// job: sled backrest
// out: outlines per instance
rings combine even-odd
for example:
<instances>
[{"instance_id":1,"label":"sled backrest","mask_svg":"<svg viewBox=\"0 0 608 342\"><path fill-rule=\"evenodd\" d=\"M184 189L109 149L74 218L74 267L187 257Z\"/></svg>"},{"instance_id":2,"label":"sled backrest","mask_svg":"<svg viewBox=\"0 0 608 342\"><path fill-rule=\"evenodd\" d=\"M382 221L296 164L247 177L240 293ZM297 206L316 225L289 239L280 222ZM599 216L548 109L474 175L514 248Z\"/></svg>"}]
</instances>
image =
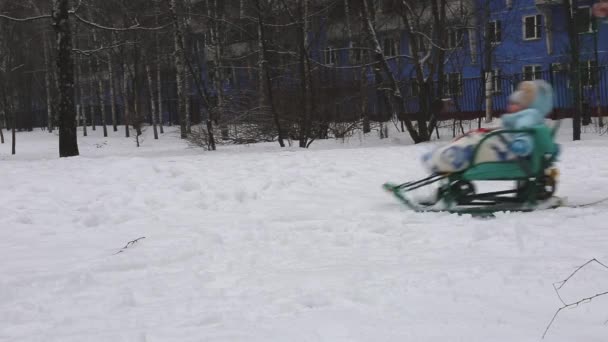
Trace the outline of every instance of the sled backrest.
<instances>
[{"instance_id":1,"label":"sled backrest","mask_svg":"<svg viewBox=\"0 0 608 342\"><path fill-rule=\"evenodd\" d=\"M500 161L493 161L476 163L463 173L466 180L492 180L523 179L537 175L543 172L545 168L553 162L558 152L558 148L554 141L554 130L545 125L539 125L531 128L519 130L498 130L491 132L484 137L477 146L473 155L473 160L477 160L478 153L484 143L490 143L492 137L500 139L505 145L509 145L508 142L513 135L526 134L532 137L534 146L532 153L527 157L514 160Z\"/></svg>"}]
</instances>

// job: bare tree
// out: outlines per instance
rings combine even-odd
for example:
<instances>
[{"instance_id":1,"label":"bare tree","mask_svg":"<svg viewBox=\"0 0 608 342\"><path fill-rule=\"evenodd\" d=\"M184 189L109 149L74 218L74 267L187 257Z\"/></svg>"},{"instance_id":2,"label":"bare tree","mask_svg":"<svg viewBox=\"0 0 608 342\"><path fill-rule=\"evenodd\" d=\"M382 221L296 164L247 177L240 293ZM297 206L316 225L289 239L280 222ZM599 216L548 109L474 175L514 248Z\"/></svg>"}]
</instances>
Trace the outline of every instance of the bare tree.
<instances>
[{"instance_id":1,"label":"bare tree","mask_svg":"<svg viewBox=\"0 0 608 342\"><path fill-rule=\"evenodd\" d=\"M74 66L72 54L72 44L70 22L68 12L69 8L68 4L68 0L53 0L53 26L56 33L58 50L57 53L57 66L59 77L59 149L60 157L67 157L79 155L76 130L76 124L75 120L76 116L74 98L74 77L73 72Z\"/></svg>"},{"instance_id":2,"label":"bare tree","mask_svg":"<svg viewBox=\"0 0 608 342\"><path fill-rule=\"evenodd\" d=\"M187 138L187 127L188 125L185 114L185 108L186 94L184 90L185 69L184 56L184 41L182 31L177 13L176 4L176 0L167 0L169 3L169 9L174 28L174 59L176 71L176 78L178 102L178 115L180 119L180 135L182 139Z\"/></svg>"}]
</instances>

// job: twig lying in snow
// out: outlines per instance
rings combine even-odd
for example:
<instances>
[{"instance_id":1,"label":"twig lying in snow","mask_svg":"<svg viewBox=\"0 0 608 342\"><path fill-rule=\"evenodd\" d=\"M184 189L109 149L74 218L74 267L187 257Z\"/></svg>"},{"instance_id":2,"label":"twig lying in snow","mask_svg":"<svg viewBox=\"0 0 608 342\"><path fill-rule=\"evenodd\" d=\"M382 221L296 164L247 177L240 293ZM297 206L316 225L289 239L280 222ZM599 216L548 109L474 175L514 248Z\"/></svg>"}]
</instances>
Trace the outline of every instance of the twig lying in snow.
<instances>
[{"instance_id":1,"label":"twig lying in snow","mask_svg":"<svg viewBox=\"0 0 608 342\"><path fill-rule=\"evenodd\" d=\"M140 240L145 239L145 237L140 237L136 239L128 242L127 244L116 253L115 254L121 253L122 252L126 249L138 242Z\"/></svg>"},{"instance_id":2,"label":"twig lying in snow","mask_svg":"<svg viewBox=\"0 0 608 342\"><path fill-rule=\"evenodd\" d=\"M583 298L575 302L570 303L566 303L560 295L559 290L563 288L570 279L579 271L588 265L592 263L596 263L607 269L608 269L608 266L594 258L576 268L568 277L561 281L557 282L553 284L554 289L559 299L563 305L562 307L558 308L551 320L547 326L542 336L543 340L546 335L549 329L555 320L559 313L563 310L567 308L574 308L581 304L588 302L595 298L608 294L608 291L602 292L589 297Z\"/></svg>"}]
</instances>

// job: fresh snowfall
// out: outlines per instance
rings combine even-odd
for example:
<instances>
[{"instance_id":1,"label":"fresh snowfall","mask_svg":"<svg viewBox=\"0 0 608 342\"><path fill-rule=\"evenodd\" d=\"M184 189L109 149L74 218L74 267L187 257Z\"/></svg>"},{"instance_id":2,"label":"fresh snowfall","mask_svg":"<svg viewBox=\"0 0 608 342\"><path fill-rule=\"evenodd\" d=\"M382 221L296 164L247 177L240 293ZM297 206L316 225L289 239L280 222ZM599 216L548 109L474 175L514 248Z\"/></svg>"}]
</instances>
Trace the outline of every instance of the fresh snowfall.
<instances>
[{"instance_id":1,"label":"fresh snowfall","mask_svg":"<svg viewBox=\"0 0 608 342\"><path fill-rule=\"evenodd\" d=\"M608 203L600 201L608 196L608 137L590 131L573 143L567 121L559 132L562 149L558 195L568 199L565 207L528 213L500 213L491 219L444 213L417 213L407 209L380 188L385 181L402 182L426 176L419 157L441 142L413 145L404 133L391 132L391 138L379 140L375 133L342 140L315 141L307 150L270 143L220 147L212 153L187 145L172 129L154 141L149 129L140 149L120 131L105 139L99 129L79 138L80 157L58 159L57 134L39 131L17 133L17 155L10 155L10 134L0 150L0 341L56 342L265 341L428 341L445 342L608 341L608 296L599 296L561 311L541 338L559 307L608 291L608 270L595 262L584 267L558 289L559 283L592 258L608 264ZM451 131L441 133L449 140Z\"/></svg>"}]
</instances>

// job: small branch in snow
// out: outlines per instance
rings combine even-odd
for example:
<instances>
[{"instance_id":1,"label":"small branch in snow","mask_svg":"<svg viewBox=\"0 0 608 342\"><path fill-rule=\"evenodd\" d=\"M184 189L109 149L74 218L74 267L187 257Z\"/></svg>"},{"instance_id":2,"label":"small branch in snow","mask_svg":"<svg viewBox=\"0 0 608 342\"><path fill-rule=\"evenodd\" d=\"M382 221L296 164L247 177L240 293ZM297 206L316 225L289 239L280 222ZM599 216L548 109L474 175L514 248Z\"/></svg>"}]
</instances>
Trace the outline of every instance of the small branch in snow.
<instances>
[{"instance_id":1,"label":"small branch in snow","mask_svg":"<svg viewBox=\"0 0 608 342\"><path fill-rule=\"evenodd\" d=\"M143 239L145 239L145 237L140 237L136 239L128 242L126 245L117 252L114 254L118 254L122 252L131 246L132 246L139 241Z\"/></svg>"},{"instance_id":2,"label":"small branch in snow","mask_svg":"<svg viewBox=\"0 0 608 342\"><path fill-rule=\"evenodd\" d=\"M595 294L595 295L583 298L575 302L570 303L566 303L560 295L559 290L563 288L566 284L575 274L588 265L592 263L596 263L607 269L608 269L607 265L599 261L595 257L582 265L576 268L568 277L561 281L557 282L553 284L554 289L560 301L562 302L563 306L557 309L554 315L549 323L546 328L542 336L543 340L546 335L549 329L561 311L567 308L572 308L576 307L580 304L584 303L589 302L593 299L608 294L608 291L603 292Z\"/></svg>"}]
</instances>

